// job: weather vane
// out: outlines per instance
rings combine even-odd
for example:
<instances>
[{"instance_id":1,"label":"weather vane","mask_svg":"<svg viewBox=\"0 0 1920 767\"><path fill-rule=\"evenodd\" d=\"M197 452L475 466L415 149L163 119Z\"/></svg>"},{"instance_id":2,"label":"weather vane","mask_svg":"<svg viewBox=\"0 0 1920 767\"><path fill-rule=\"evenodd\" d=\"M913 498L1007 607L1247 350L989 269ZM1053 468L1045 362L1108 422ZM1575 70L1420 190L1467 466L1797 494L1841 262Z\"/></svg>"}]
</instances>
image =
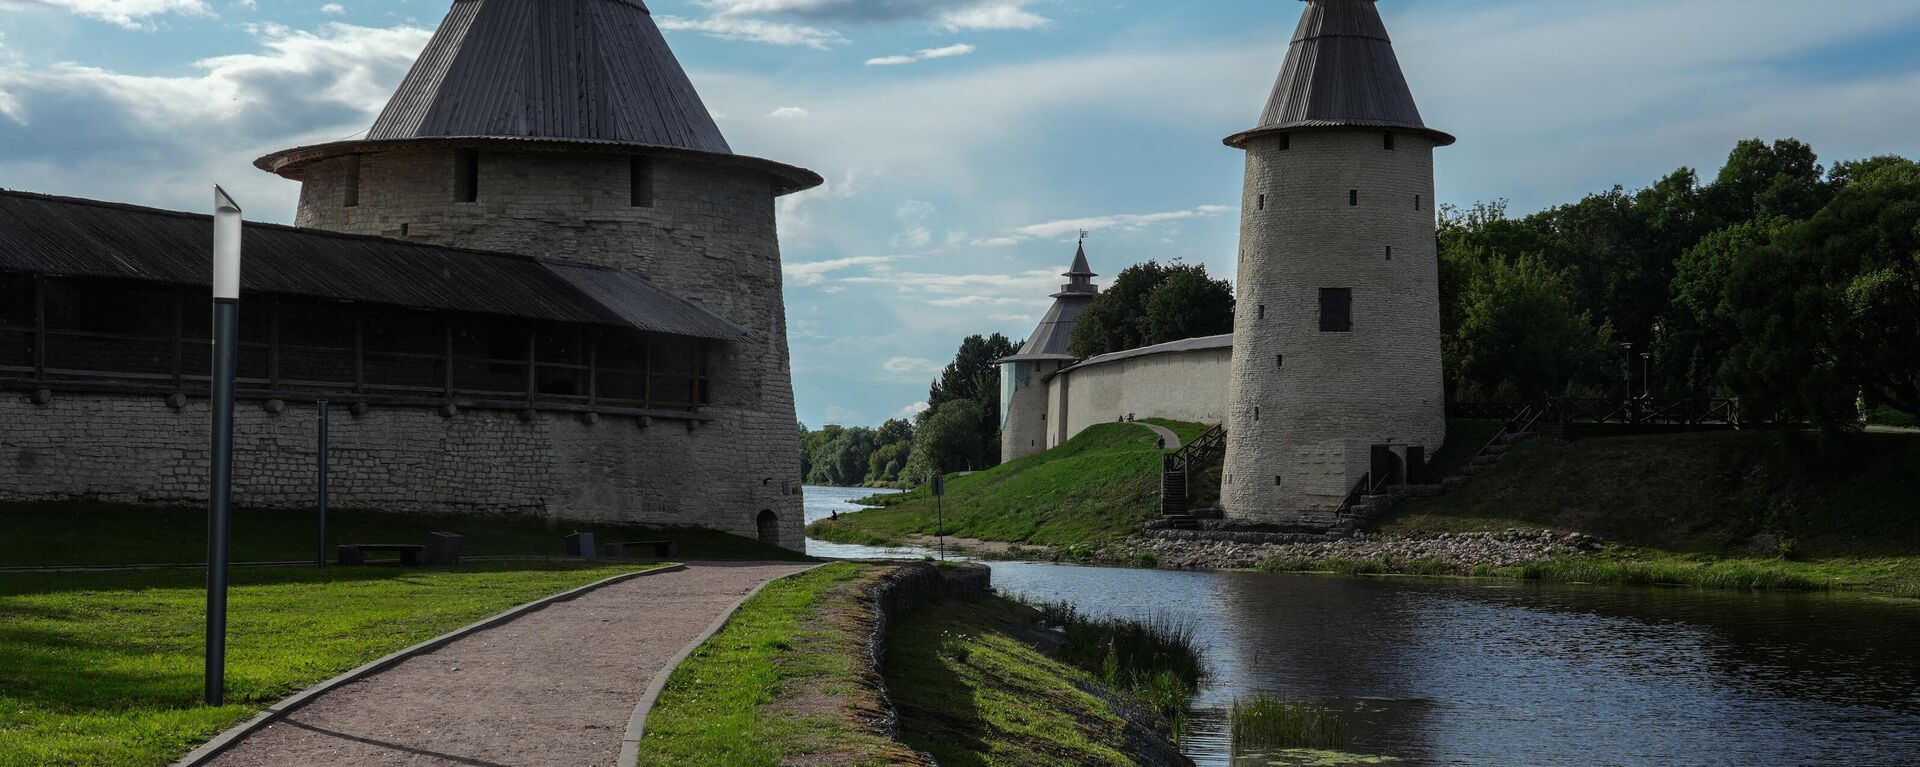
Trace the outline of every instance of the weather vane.
<instances>
[{"instance_id":1,"label":"weather vane","mask_svg":"<svg viewBox=\"0 0 1920 767\"><path fill-rule=\"evenodd\" d=\"M1090 235L1090 230L1084 228L1079 230L1079 240L1082 244L1086 238Z\"/></svg>"}]
</instances>

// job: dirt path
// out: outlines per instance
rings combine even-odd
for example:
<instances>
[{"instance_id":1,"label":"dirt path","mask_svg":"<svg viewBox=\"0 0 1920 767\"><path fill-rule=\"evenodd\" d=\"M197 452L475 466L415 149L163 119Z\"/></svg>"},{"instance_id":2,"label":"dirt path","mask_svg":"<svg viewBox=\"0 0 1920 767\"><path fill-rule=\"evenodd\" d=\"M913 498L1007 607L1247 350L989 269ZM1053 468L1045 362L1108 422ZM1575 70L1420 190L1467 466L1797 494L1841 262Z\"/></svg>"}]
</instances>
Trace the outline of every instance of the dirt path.
<instances>
[{"instance_id":1,"label":"dirt path","mask_svg":"<svg viewBox=\"0 0 1920 767\"><path fill-rule=\"evenodd\" d=\"M453 642L445 647L329 693L244 740L208 763L220 767L300 767L335 764L429 766L614 765L631 712L654 675L728 607L762 582L807 568L803 563L710 563L690 565L686 571L643 577L606 587Z\"/></svg>"},{"instance_id":2,"label":"dirt path","mask_svg":"<svg viewBox=\"0 0 1920 767\"><path fill-rule=\"evenodd\" d=\"M1145 422L1129 422L1149 429L1155 432L1162 440L1162 449L1171 450L1176 450L1181 448L1183 444L1179 436L1168 428Z\"/></svg>"}]
</instances>

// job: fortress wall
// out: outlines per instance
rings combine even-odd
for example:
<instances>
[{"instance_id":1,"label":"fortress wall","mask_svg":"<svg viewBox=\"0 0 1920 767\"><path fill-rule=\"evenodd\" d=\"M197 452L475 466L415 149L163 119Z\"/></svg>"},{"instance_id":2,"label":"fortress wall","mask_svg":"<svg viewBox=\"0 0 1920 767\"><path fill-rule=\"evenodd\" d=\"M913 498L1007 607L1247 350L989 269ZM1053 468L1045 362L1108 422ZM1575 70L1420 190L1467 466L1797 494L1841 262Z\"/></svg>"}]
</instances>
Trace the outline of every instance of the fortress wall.
<instances>
[{"instance_id":1,"label":"fortress wall","mask_svg":"<svg viewBox=\"0 0 1920 767\"><path fill-rule=\"evenodd\" d=\"M544 412L525 422L512 412L468 410L449 418L428 407L376 407L358 418L336 405L331 413L330 502L334 507L422 513L507 514L570 520L609 520L668 525L696 525L754 538L757 507L731 506L702 488L727 486L740 480L706 458L729 437L717 429L688 431L682 422L658 420L643 430L632 417L602 417L590 424L578 414ZM210 421L209 402L195 398L176 412L160 396L58 393L48 405L33 405L24 392L3 392L0 401L0 502L70 500L167 505L203 505L207 499ZM235 503L252 508L312 508L316 502L316 411L312 403L289 403L283 413L267 413L261 401L243 400L236 405ZM782 544L799 546L782 528Z\"/></svg>"},{"instance_id":2,"label":"fortress wall","mask_svg":"<svg viewBox=\"0 0 1920 767\"><path fill-rule=\"evenodd\" d=\"M1227 382L1232 350L1228 348L1159 353L1071 370L1050 380L1048 386L1054 402L1065 402L1064 419L1050 419L1048 443L1057 446L1094 424L1114 422L1130 415L1139 418L1161 418L1214 425L1225 422Z\"/></svg>"},{"instance_id":3,"label":"fortress wall","mask_svg":"<svg viewBox=\"0 0 1920 767\"><path fill-rule=\"evenodd\" d=\"M1005 420L1001 432L1001 461L1005 462L1043 451L1049 447L1048 436L1049 411L1048 388L1042 380L1044 376L1058 369L1063 363L1050 360L1010 362L1000 366L1000 375L1015 377L1010 393L1003 386L1003 397L1008 397Z\"/></svg>"},{"instance_id":4,"label":"fortress wall","mask_svg":"<svg viewBox=\"0 0 1920 767\"><path fill-rule=\"evenodd\" d=\"M780 479L800 477L800 443L796 429L772 178L759 171L681 158L650 158L652 205L631 206L630 156L569 151L479 152L478 202L455 202L454 150L431 148L367 154L360 157L359 206L344 206L348 157L318 163L306 170L297 220L300 226L595 263L638 271L665 289L754 332L754 339L726 344L710 358L713 404L700 413L714 418L685 457L668 459L657 469L648 444L621 445L619 453L593 459L629 463L641 498L674 497L686 525L772 509L780 518L781 539L801 546L803 521L801 494L781 495ZM559 508L574 494L614 491L584 488L557 492L550 505Z\"/></svg>"}]
</instances>

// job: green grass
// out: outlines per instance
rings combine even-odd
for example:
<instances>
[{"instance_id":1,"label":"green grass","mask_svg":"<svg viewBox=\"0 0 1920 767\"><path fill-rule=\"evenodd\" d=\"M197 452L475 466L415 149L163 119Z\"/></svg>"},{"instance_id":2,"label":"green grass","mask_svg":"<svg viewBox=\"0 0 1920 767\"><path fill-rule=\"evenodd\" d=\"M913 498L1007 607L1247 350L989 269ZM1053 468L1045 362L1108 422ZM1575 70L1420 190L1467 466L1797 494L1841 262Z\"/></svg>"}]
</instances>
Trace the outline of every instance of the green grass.
<instances>
[{"instance_id":1,"label":"green grass","mask_svg":"<svg viewBox=\"0 0 1920 767\"><path fill-rule=\"evenodd\" d=\"M1257 748L1337 748L1344 745L1345 739L1342 721L1336 712L1316 706L1290 703L1263 696L1234 701L1230 716L1233 743L1236 747Z\"/></svg>"},{"instance_id":2,"label":"green grass","mask_svg":"<svg viewBox=\"0 0 1920 767\"><path fill-rule=\"evenodd\" d=\"M1125 751L1127 725L1109 703L1088 692L1097 682L1095 672L1046 655L1025 640L1044 631L1045 617L1032 608L1001 598L986 598L916 611L897 623L888 633L884 675L901 714L901 736L909 745L932 754L943 767L1051 767L1132 767L1139 762Z\"/></svg>"},{"instance_id":3,"label":"green grass","mask_svg":"<svg viewBox=\"0 0 1920 767\"><path fill-rule=\"evenodd\" d=\"M206 510L202 508L125 506L85 503L0 504L0 566L197 563L206 560ZM329 513L329 543L426 543L428 532L455 532L464 536L463 548L466 555L564 555L564 536L574 531L593 532L601 543L634 540L674 540L676 559L804 560L801 554L720 532L695 528L667 528L601 523L556 522L513 516L438 516L337 509ZM317 512L310 510L272 510L236 509L233 521L233 562L312 560L317 550Z\"/></svg>"},{"instance_id":4,"label":"green grass","mask_svg":"<svg viewBox=\"0 0 1920 767\"><path fill-rule=\"evenodd\" d=\"M1481 449L1504 427L1504 422L1498 420L1468 419L1454 418L1447 421L1446 444L1429 457L1428 470L1429 481L1436 482L1447 476L1457 473Z\"/></svg>"},{"instance_id":5,"label":"green grass","mask_svg":"<svg viewBox=\"0 0 1920 767\"><path fill-rule=\"evenodd\" d=\"M590 567L562 564L492 563L431 570L366 567L234 569L230 594L227 706L201 707L204 573L188 570L0 575L0 767L82 766L163 766L193 747L291 693L399 649L523 603L635 569L636 565Z\"/></svg>"},{"instance_id":6,"label":"green grass","mask_svg":"<svg viewBox=\"0 0 1920 767\"><path fill-rule=\"evenodd\" d=\"M1135 424L1096 424L1059 447L962 477L951 477L946 484L945 517L947 535L987 540L1040 544L1094 543L1136 532L1157 513L1160 455L1153 432ZM936 506L927 487L904 493L868 499L884 508L841 515L839 525L889 541L915 534L936 534ZM1149 421L1172 429L1186 441L1205 432L1205 425L1156 420ZM810 534L828 539L848 533L817 522Z\"/></svg>"},{"instance_id":7,"label":"green grass","mask_svg":"<svg viewBox=\"0 0 1920 767\"><path fill-rule=\"evenodd\" d=\"M647 723L637 762L643 767L768 767L778 764L827 764L854 767L916 763L902 747L867 727L855 712L872 711L879 701L861 667L866 625L860 622L857 596L887 568L853 563L835 563L771 584L742 607L723 630L707 642L674 671Z\"/></svg>"}]
</instances>

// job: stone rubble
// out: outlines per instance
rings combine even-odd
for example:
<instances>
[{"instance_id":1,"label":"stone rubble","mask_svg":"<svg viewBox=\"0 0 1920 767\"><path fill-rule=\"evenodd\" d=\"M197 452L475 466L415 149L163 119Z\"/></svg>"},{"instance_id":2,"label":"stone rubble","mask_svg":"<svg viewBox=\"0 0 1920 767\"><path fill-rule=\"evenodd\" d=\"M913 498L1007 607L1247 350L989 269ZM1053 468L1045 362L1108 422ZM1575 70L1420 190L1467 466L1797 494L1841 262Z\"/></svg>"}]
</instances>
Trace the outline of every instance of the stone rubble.
<instances>
[{"instance_id":1,"label":"stone rubble","mask_svg":"<svg viewBox=\"0 0 1920 767\"><path fill-rule=\"evenodd\" d=\"M1447 564L1464 573L1481 566L1503 567L1546 561L1591 552L1601 548L1601 540L1585 534L1513 529L1501 532L1448 533L1417 537L1397 537L1368 534L1325 541L1293 543L1244 543L1222 540L1175 540L1141 537L1128 538L1101 548L1092 557L1099 561L1136 564L1151 560L1157 567L1172 569L1252 569L1276 559L1299 561L1340 559L1378 562L1385 558L1391 570L1415 561Z\"/></svg>"}]
</instances>

